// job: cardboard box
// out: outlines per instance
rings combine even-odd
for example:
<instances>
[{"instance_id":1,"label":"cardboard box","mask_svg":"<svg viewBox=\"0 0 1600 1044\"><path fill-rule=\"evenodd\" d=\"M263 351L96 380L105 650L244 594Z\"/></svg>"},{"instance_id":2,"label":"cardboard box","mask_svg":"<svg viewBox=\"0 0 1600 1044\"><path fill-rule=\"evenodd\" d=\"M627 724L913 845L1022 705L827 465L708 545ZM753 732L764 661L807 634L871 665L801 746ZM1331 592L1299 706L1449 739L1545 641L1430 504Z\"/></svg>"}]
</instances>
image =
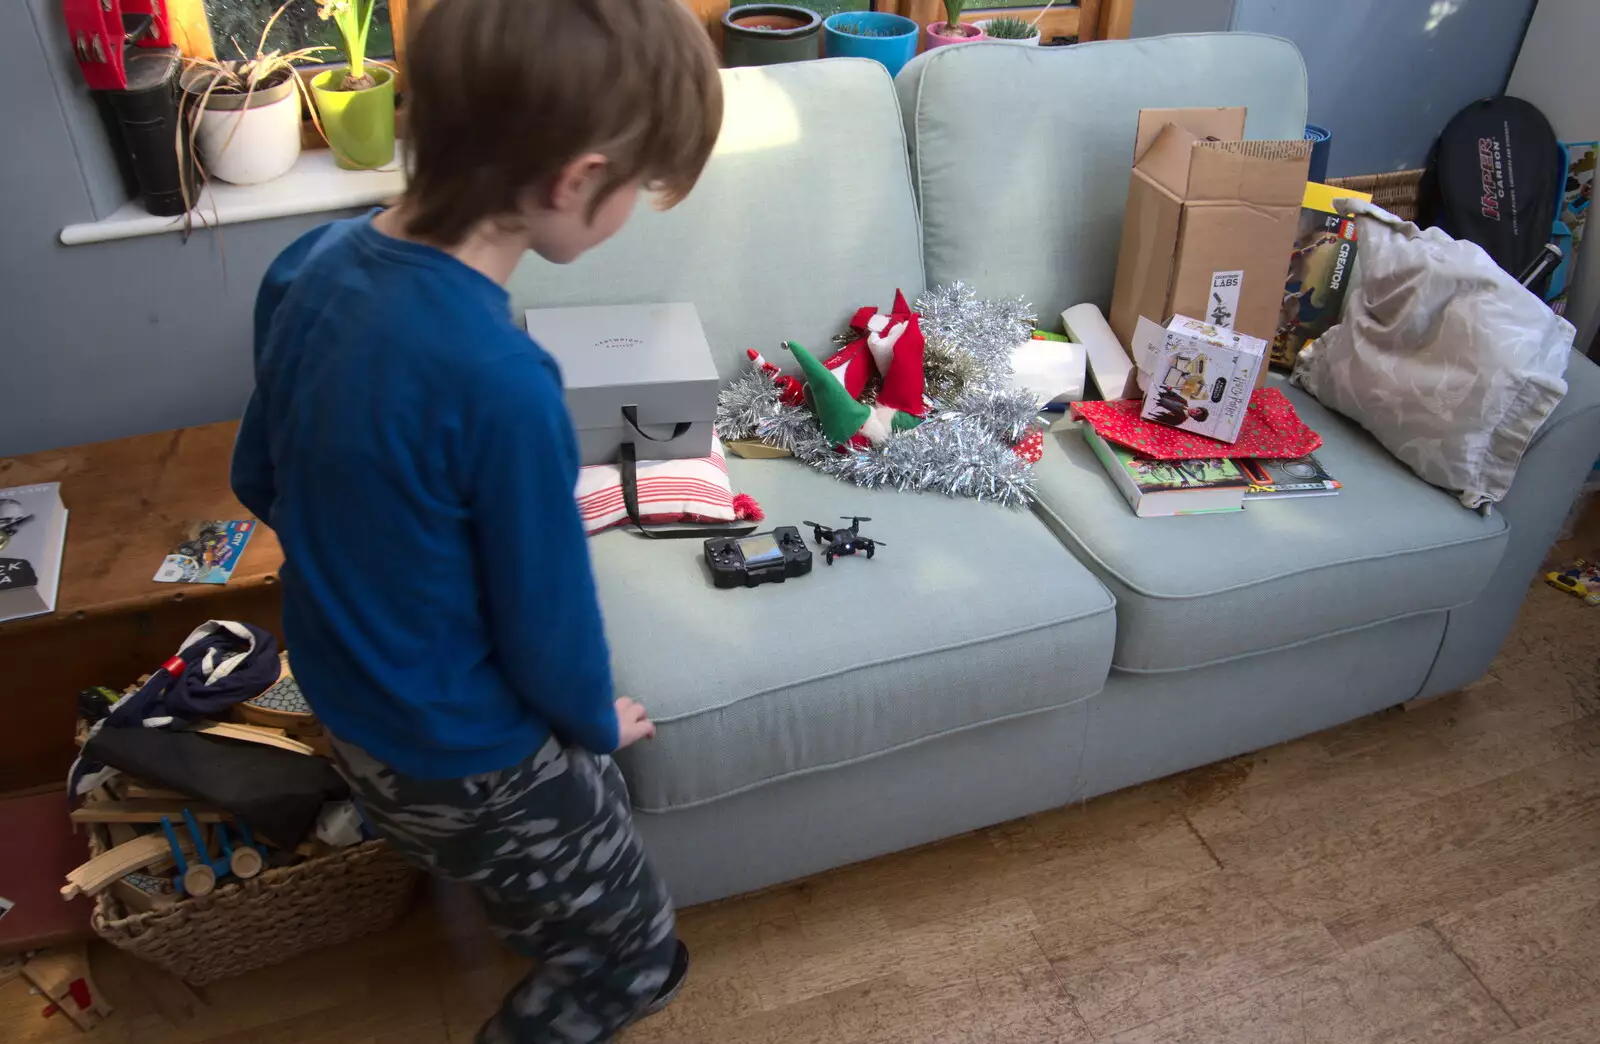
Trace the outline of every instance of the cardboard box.
<instances>
[{"instance_id":1,"label":"cardboard box","mask_svg":"<svg viewBox=\"0 0 1600 1044\"><path fill-rule=\"evenodd\" d=\"M1109 324L1123 344L1131 344L1138 317L1196 316L1255 338L1270 340L1275 333L1307 175L1311 143L1302 140L1242 141L1246 113L1244 108L1141 110Z\"/></svg>"},{"instance_id":2,"label":"cardboard box","mask_svg":"<svg viewBox=\"0 0 1600 1044\"><path fill-rule=\"evenodd\" d=\"M526 331L561 364L566 404L577 434L582 465L615 463L622 442L633 442L639 460L699 458L711 454L719 379L695 306L690 303L527 310ZM637 419L637 427L627 418L629 412Z\"/></svg>"},{"instance_id":3,"label":"cardboard box","mask_svg":"<svg viewBox=\"0 0 1600 1044\"><path fill-rule=\"evenodd\" d=\"M1267 341L1182 315L1176 316L1167 324L1163 345L1150 375L1141 416L1145 419L1230 443L1237 442L1251 395L1267 362Z\"/></svg>"}]
</instances>

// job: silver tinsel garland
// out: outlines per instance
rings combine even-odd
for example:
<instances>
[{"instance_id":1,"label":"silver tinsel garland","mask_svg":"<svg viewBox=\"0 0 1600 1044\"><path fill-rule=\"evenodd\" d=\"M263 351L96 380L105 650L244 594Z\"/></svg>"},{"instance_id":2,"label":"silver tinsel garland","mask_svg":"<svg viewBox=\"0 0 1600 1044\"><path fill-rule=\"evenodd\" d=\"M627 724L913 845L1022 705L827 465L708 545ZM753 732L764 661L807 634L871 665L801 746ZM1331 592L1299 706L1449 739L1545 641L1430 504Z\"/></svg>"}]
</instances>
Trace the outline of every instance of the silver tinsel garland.
<instances>
[{"instance_id":1,"label":"silver tinsel garland","mask_svg":"<svg viewBox=\"0 0 1600 1044\"><path fill-rule=\"evenodd\" d=\"M839 452L824 435L811 409L782 404L777 386L763 373L754 370L722 391L716 427L724 439L756 438L790 452L805 464L865 488L890 488L906 491L938 491L947 495L992 500L1011 507L1024 507L1033 497L1030 466L1011 449L1037 422L1039 400L1030 393L1008 389L1011 353L1034 329L1034 312L1020 299L982 300L960 282L925 293L914 306L922 314L928 393L932 404L927 421L915 428L892 436L880 447Z\"/></svg>"}]
</instances>

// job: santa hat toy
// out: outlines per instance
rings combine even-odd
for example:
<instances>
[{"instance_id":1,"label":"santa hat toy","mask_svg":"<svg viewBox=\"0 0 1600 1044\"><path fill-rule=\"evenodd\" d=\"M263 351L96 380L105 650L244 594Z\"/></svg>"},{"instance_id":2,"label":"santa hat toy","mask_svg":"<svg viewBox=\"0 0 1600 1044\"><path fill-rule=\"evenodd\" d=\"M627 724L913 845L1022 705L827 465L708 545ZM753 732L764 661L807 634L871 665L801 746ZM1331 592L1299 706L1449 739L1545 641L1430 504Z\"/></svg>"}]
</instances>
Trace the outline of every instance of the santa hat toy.
<instances>
[{"instance_id":1,"label":"santa hat toy","mask_svg":"<svg viewBox=\"0 0 1600 1044\"><path fill-rule=\"evenodd\" d=\"M904 412L914 417L922 417L926 415L924 366L925 342L920 327L920 315L911 310L901 291L897 290L892 309L888 314L878 313L866 317L867 345L883 382L876 399L879 403Z\"/></svg>"},{"instance_id":2,"label":"santa hat toy","mask_svg":"<svg viewBox=\"0 0 1600 1044\"><path fill-rule=\"evenodd\" d=\"M786 342L786 346L795 356L805 377L813 408L825 436L836 445L881 445L891 434L917 426L922 420L882 402L872 406L856 401L842 381L836 378L833 371L815 358L810 352L797 342Z\"/></svg>"}]
</instances>

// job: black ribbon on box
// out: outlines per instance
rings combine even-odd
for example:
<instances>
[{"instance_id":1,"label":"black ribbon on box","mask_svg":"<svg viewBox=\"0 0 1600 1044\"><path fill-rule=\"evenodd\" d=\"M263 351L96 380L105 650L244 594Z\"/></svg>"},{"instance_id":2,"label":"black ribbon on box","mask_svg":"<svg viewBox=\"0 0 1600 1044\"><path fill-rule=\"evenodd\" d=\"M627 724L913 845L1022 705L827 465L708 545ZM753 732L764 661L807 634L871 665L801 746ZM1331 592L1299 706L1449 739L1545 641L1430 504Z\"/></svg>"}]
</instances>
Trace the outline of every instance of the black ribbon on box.
<instances>
[{"instance_id":1,"label":"black ribbon on box","mask_svg":"<svg viewBox=\"0 0 1600 1044\"><path fill-rule=\"evenodd\" d=\"M756 527L755 522L713 526L683 526L667 528L647 528L642 521L639 509L637 479L637 450L633 440L629 439L619 444L618 463L625 508L632 524L644 536L655 539L705 538L719 536L738 536L752 532ZM624 421L636 435L651 442L669 442L686 434L692 426L691 422L678 422L670 435L663 437L652 436L639 425L637 405L623 405L620 411Z\"/></svg>"}]
</instances>

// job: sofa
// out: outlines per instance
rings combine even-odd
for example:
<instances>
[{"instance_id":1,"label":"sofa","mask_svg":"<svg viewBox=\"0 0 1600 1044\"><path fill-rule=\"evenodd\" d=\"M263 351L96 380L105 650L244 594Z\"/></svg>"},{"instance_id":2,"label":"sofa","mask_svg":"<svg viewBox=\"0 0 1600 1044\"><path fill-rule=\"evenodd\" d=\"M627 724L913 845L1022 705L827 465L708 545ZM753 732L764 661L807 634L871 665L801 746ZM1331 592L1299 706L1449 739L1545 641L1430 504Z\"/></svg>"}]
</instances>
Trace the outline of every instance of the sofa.
<instances>
[{"instance_id":1,"label":"sofa","mask_svg":"<svg viewBox=\"0 0 1600 1044\"><path fill-rule=\"evenodd\" d=\"M932 495L860 490L786 460L728 460L733 486L761 502L772 525L860 513L886 545L873 561L845 560L789 584L713 590L695 541L654 541L616 530L591 541L619 690L643 700L659 725L659 737L621 756L648 848L682 904L739 893L1104 793L1279 742L1422 696L1458 689L1484 674L1600 445L1600 369L1574 353L1566 399L1544 425L1506 500L1485 517L1419 480L1358 428L1291 386L1283 389L1326 442L1319 456L1346 485L1339 497L1254 504L1244 514L1136 519L1071 424L1048 432L1033 511ZM857 307L962 279L982 295L1026 297L1047 325L1073 303L1109 304L1137 112L1144 107L1247 106L1247 137L1298 137L1307 118L1306 68L1291 42L1252 34L1207 34L1034 49L976 45L941 48L910 63L893 83L877 63L846 59L726 71L727 116L718 147L695 193L669 213L642 213L614 240L565 269L529 259L510 284L517 308L693 300L725 381L745 372L747 347L773 351L783 338L825 347Z\"/></svg>"}]
</instances>

